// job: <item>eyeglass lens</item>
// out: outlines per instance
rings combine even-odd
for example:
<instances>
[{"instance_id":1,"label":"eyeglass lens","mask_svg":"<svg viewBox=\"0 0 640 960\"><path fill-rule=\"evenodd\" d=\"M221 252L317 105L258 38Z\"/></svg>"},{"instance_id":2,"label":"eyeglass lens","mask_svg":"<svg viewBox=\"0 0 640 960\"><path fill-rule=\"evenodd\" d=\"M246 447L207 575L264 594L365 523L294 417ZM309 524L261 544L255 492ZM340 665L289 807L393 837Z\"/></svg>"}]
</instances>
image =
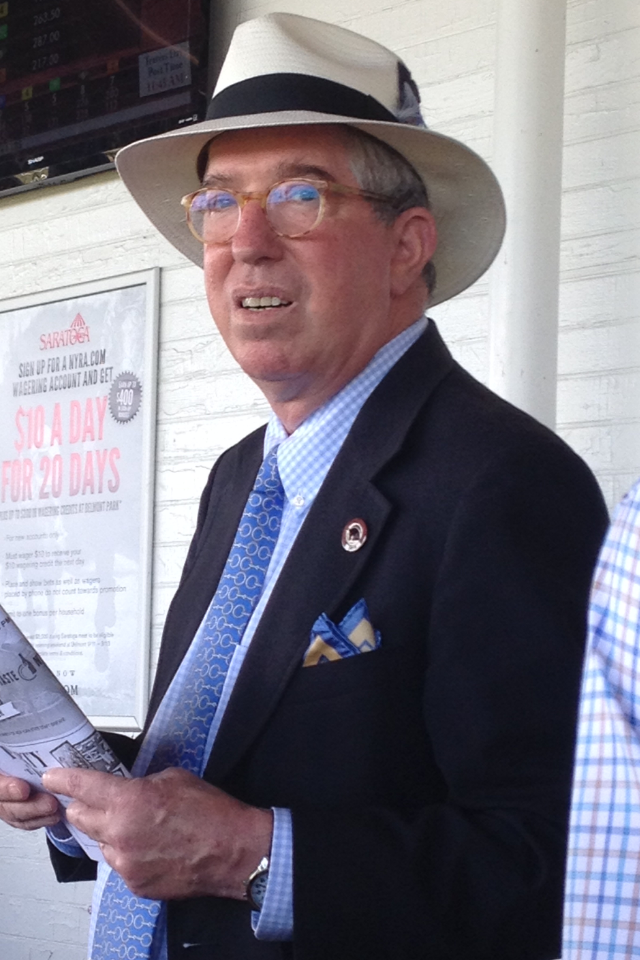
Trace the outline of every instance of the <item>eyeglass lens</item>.
<instances>
[{"instance_id":1,"label":"eyeglass lens","mask_svg":"<svg viewBox=\"0 0 640 960\"><path fill-rule=\"evenodd\" d=\"M299 236L313 229L319 221L322 207L322 195L319 188L310 182L290 180L277 184L269 191L264 208L270 225L278 234L289 237ZM239 224L241 207L237 197L229 191L211 188L196 194L193 198L190 209L190 217L193 228L205 243L221 243L231 239Z\"/></svg>"}]
</instances>

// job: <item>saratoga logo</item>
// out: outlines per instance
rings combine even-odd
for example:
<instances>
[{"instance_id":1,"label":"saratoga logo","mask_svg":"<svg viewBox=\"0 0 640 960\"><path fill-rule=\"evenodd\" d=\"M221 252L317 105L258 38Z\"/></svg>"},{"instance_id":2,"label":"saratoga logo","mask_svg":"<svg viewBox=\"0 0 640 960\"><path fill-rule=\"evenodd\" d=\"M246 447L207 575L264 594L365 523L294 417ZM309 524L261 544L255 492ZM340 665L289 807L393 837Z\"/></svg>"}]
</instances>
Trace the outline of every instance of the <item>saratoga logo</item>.
<instances>
[{"instance_id":1,"label":"saratoga logo","mask_svg":"<svg viewBox=\"0 0 640 960\"><path fill-rule=\"evenodd\" d=\"M40 335L40 350L46 350L60 347L77 345L90 341L90 330L80 313L78 313L68 329Z\"/></svg>"}]
</instances>

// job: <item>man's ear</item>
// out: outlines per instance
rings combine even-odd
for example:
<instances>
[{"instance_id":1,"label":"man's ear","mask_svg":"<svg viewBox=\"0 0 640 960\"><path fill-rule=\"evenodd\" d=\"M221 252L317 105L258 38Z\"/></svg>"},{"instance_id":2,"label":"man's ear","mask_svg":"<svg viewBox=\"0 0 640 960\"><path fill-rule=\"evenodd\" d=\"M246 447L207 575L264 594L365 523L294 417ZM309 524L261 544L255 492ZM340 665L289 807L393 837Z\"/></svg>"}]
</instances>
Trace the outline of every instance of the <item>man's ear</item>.
<instances>
[{"instance_id":1,"label":"man's ear","mask_svg":"<svg viewBox=\"0 0 640 960\"><path fill-rule=\"evenodd\" d=\"M390 290L392 297L402 296L420 277L424 266L432 257L437 245L437 230L434 218L430 211L422 207L413 207L400 214L391 226L394 238L394 249L391 264L391 279Z\"/></svg>"}]
</instances>

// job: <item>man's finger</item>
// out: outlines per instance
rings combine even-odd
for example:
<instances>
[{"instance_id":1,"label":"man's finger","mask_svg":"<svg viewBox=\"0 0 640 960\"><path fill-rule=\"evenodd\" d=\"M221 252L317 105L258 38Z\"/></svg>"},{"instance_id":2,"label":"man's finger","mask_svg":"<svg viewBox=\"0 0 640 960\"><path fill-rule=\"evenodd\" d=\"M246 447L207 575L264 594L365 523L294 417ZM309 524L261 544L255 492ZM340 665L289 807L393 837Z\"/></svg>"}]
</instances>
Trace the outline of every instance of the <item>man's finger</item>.
<instances>
[{"instance_id":1,"label":"man's finger","mask_svg":"<svg viewBox=\"0 0 640 960\"><path fill-rule=\"evenodd\" d=\"M30 784L20 778L8 777L0 775L0 803L25 801L29 798L31 791Z\"/></svg>"},{"instance_id":2,"label":"man's finger","mask_svg":"<svg viewBox=\"0 0 640 960\"><path fill-rule=\"evenodd\" d=\"M10 809L16 812L17 819L26 819L33 816L37 816L46 817L54 814L59 811L59 804L56 798L44 792L33 792L30 796L28 801L4 804L5 809Z\"/></svg>"},{"instance_id":3,"label":"man's finger","mask_svg":"<svg viewBox=\"0 0 640 960\"><path fill-rule=\"evenodd\" d=\"M112 801L116 799L126 784L124 778L94 770L53 768L45 772L43 779L43 785L51 792L78 800L90 807L105 810Z\"/></svg>"},{"instance_id":4,"label":"man's finger","mask_svg":"<svg viewBox=\"0 0 640 960\"><path fill-rule=\"evenodd\" d=\"M22 808L9 811L5 811L7 814L5 822L16 828L28 831L36 830L42 827L48 827L53 826L62 820L59 810L39 816L32 813L27 814Z\"/></svg>"},{"instance_id":5,"label":"man's finger","mask_svg":"<svg viewBox=\"0 0 640 960\"><path fill-rule=\"evenodd\" d=\"M0 819L12 826L27 830L34 830L43 826L52 826L60 820L60 808L56 798L48 794L40 792L30 792L24 798L25 790L20 790L23 798L17 801L0 801ZM13 792L4 784L2 785L8 788L3 791L3 795ZM18 781L19 784L25 781Z\"/></svg>"},{"instance_id":6,"label":"man's finger","mask_svg":"<svg viewBox=\"0 0 640 960\"><path fill-rule=\"evenodd\" d=\"M74 800L67 808L65 812L66 818L70 824L97 841L103 841L108 830L109 816L104 810L90 806L78 800Z\"/></svg>"}]
</instances>

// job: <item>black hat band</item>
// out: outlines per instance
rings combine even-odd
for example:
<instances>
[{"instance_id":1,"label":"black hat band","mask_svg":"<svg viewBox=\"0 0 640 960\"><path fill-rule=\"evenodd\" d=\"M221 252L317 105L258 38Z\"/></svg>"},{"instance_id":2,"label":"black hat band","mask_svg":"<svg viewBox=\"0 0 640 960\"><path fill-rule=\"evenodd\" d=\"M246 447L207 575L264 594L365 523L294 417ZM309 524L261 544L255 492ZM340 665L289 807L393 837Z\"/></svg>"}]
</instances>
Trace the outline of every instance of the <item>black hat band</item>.
<instances>
[{"instance_id":1,"label":"black hat band","mask_svg":"<svg viewBox=\"0 0 640 960\"><path fill-rule=\"evenodd\" d=\"M398 122L397 118L375 98L342 84L322 78L294 73L279 73L250 78L231 85L212 98L206 116L206 120L215 120L237 116L284 111L307 111L351 117L361 120L374 121Z\"/></svg>"}]
</instances>

